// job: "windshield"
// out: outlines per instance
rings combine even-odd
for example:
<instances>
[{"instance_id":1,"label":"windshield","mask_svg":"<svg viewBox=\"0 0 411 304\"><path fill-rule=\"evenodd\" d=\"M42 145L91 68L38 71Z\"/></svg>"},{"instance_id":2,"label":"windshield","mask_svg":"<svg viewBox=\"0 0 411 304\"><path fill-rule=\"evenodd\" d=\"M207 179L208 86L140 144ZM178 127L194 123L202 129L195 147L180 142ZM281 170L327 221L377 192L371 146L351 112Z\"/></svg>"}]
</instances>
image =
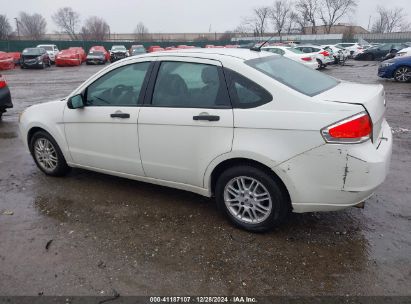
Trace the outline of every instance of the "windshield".
<instances>
[{"instance_id":1,"label":"windshield","mask_svg":"<svg viewBox=\"0 0 411 304\"><path fill-rule=\"evenodd\" d=\"M288 48L286 49L294 53L299 54L304 54L301 50L290 47L291 48Z\"/></svg>"},{"instance_id":2,"label":"windshield","mask_svg":"<svg viewBox=\"0 0 411 304\"><path fill-rule=\"evenodd\" d=\"M24 49L23 51L23 55L40 55L42 54L42 50L44 49L40 48L27 48L29 49Z\"/></svg>"},{"instance_id":3,"label":"windshield","mask_svg":"<svg viewBox=\"0 0 411 304\"><path fill-rule=\"evenodd\" d=\"M42 48L46 50L47 51L53 51L53 47L51 46L41 46L41 45L37 47Z\"/></svg>"},{"instance_id":4,"label":"windshield","mask_svg":"<svg viewBox=\"0 0 411 304\"><path fill-rule=\"evenodd\" d=\"M336 86L339 82L335 79L320 72L311 69L299 63L281 56L268 56L270 57L259 58L245 61L246 64L285 85L303 94L310 96L315 96Z\"/></svg>"},{"instance_id":5,"label":"windshield","mask_svg":"<svg viewBox=\"0 0 411 304\"><path fill-rule=\"evenodd\" d=\"M104 56L104 53L99 51L91 51L90 50L89 55L100 56Z\"/></svg>"},{"instance_id":6,"label":"windshield","mask_svg":"<svg viewBox=\"0 0 411 304\"><path fill-rule=\"evenodd\" d=\"M123 50L121 51L125 50L124 51L127 49L123 46L114 46L113 45L112 50Z\"/></svg>"}]
</instances>

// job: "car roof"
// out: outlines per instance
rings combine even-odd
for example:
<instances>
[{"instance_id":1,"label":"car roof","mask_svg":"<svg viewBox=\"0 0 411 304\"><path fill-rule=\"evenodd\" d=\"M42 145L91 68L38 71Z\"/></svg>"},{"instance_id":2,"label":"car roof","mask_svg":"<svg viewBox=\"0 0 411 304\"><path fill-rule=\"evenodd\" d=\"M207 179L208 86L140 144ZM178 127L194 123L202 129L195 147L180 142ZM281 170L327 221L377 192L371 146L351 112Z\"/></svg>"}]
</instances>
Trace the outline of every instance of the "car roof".
<instances>
[{"instance_id":1,"label":"car roof","mask_svg":"<svg viewBox=\"0 0 411 304\"><path fill-rule=\"evenodd\" d=\"M150 53L143 55L139 56L139 58L146 57L165 57L169 56L184 57L194 57L206 59L211 59L218 60L223 57L232 58L236 58L242 60L247 60L270 56L279 56L269 52L260 51L253 51L248 49L228 48L220 48L216 49L210 48L209 49L203 48L195 48L193 49L184 49L168 51L163 51Z\"/></svg>"},{"instance_id":2,"label":"car roof","mask_svg":"<svg viewBox=\"0 0 411 304\"><path fill-rule=\"evenodd\" d=\"M272 45L274 46L268 46L262 47L262 50L267 49L274 48L285 49L289 49L294 47L288 46L278 46Z\"/></svg>"}]
</instances>

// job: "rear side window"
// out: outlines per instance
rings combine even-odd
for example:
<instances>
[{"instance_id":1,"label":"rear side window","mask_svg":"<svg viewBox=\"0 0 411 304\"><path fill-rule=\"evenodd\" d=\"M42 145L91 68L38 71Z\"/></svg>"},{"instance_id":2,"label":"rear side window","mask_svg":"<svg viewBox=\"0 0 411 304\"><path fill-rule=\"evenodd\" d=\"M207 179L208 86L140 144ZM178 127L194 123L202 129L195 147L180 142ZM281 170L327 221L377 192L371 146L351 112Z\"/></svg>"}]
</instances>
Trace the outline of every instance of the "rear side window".
<instances>
[{"instance_id":1,"label":"rear side window","mask_svg":"<svg viewBox=\"0 0 411 304\"><path fill-rule=\"evenodd\" d=\"M173 62L162 62L158 74L152 98L152 105L162 107L206 108L224 108L231 107L229 96L223 77L221 70L217 66L199 63L179 62Z\"/></svg>"},{"instance_id":2,"label":"rear side window","mask_svg":"<svg viewBox=\"0 0 411 304\"><path fill-rule=\"evenodd\" d=\"M315 96L336 86L339 82L335 79L320 72L311 69L299 63L284 57L276 56L271 56L249 60L245 62L248 65L281 83L299 92L308 96Z\"/></svg>"},{"instance_id":3,"label":"rear side window","mask_svg":"<svg viewBox=\"0 0 411 304\"><path fill-rule=\"evenodd\" d=\"M225 73L227 77L229 88L230 93L234 108L252 108L260 106L269 102L273 99L270 93L259 85L240 74L229 69L225 69Z\"/></svg>"}]
</instances>

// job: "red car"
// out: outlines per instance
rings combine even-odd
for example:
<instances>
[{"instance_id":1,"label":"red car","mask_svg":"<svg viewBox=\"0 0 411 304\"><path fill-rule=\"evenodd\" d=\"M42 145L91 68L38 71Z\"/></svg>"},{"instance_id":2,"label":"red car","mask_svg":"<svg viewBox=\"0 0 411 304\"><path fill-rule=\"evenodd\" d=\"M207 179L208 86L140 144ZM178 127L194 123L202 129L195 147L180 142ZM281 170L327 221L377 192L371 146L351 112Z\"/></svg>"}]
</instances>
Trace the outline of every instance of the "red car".
<instances>
[{"instance_id":1,"label":"red car","mask_svg":"<svg viewBox=\"0 0 411 304\"><path fill-rule=\"evenodd\" d=\"M157 49L163 49L159 46L150 46L147 50L149 53L155 51L157 51Z\"/></svg>"},{"instance_id":2,"label":"red car","mask_svg":"<svg viewBox=\"0 0 411 304\"><path fill-rule=\"evenodd\" d=\"M20 64L21 56L21 52L10 52L8 53L12 58L13 56L13 58L15 65L19 65Z\"/></svg>"},{"instance_id":3,"label":"red car","mask_svg":"<svg viewBox=\"0 0 411 304\"><path fill-rule=\"evenodd\" d=\"M87 57L87 53L85 51L82 47L70 47L69 50L77 50L81 56L82 62L82 63L86 61Z\"/></svg>"},{"instance_id":4,"label":"red car","mask_svg":"<svg viewBox=\"0 0 411 304\"><path fill-rule=\"evenodd\" d=\"M91 53L95 51L103 52L105 55L106 61L109 61L110 59L110 55L108 51L106 50L104 46L92 46L89 51L89 53Z\"/></svg>"},{"instance_id":5,"label":"red car","mask_svg":"<svg viewBox=\"0 0 411 304\"><path fill-rule=\"evenodd\" d=\"M11 98L10 91L7 85L5 78L0 74L0 121L2 116L6 111L6 109L14 107L13 106Z\"/></svg>"},{"instance_id":6,"label":"red car","mask_svg":"<svg viewBox=\"0 0 411 304\"><path fill-rule=\"evenodd\" d=\"M14 69L15 65L13 57L9 54L4 52L0 52L0 70L5 70Z\"/></svg>"},{"instance_id":7,"label":"red car","mask_svg":"<svg viewBox=\"0 0 411 304\"><path fill-rule=\"evenodd\" d=\"M77 49L73 49L69 48L71 49L66 49L59 52L56 56L55 65L58 66L78 66L82 64L82 58L80 53Z\"/></svg>"}]
</instances>

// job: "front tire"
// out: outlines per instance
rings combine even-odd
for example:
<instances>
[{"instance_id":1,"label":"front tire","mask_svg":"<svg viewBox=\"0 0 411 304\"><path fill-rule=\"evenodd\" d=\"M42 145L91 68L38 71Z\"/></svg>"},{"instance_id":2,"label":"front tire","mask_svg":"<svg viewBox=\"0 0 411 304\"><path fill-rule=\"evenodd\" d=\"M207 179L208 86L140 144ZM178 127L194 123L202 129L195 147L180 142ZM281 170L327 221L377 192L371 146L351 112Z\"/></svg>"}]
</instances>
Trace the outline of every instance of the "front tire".
<instances>
[{"instance_id":1,"label":"front tire","mask_svg":"<svg viewBox=\"0 0 411 304\"><path fill-rule=\"evenodd\" d=\"M394 77L395 81L405 83L410 82L411 78L411 68L403 66L404 67L399 67L394 73Z\"/></svg>"},{"instance_id":2,"label":"front tire","mask_svg":"<svg viewBox=\"0 0 411 304\"><path fill-rule=\"evenodd\" d=\"M47 175L52 176L63 176L67 174L70 170L70 168L67 164L65 159L58 145L51 135L44 131L37 131L32 137L30 141L30 151L35 162L39 169Z\"/></svg>"},{"instance_id":3,"label":"front tire","mask_svg":"<svg viewBox=\"0 0 411 304\"><path fill-rule=\"evenodd\" d=\"M243 229L254 232L259 232L268 231L281 224L289 213L290 209L290 205L287 193L276 178L262 170L252 166L238 166L229 169L222 173L217 181L215 193L218 206L235 225Z\"/></svg>"}]
</instances>

